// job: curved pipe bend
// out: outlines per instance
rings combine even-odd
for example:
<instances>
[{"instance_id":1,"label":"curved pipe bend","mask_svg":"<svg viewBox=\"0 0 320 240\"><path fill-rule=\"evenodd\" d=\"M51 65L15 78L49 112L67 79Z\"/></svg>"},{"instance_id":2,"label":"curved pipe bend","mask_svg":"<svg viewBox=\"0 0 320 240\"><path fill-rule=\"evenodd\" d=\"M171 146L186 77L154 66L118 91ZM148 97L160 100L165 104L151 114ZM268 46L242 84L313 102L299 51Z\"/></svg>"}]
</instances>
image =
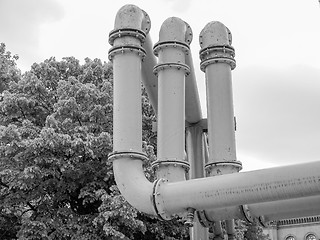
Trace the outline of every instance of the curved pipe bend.
<instances>
[{"instance_id":1,"label":"curved pipe bend","mask_svg":"<svg viewBox=\"0 0 320 240\"><path fill-rule=\"evenodd\" d=\"M127 4L120 8L116 16L114 25L115 29L122 29L129 28L138 29L146 33L147 34L150 30L151 26L151 22L149 17L147 13L138 7L134 5L130 4Z\"/></svg>"},{"instance_id":2,"label":"curved pipe bend","mask_svg":"<svg viewBox=\"0 0 320 240\"><path fill-rule=\"evenodd\" d=\"M158 180L153 184L145 177L142 165L143 161L147 157L142 153L141 85L141 59L139 55L133 52L116 52L113 58L114 70L114 129L113 142L114 150L109 159L113 161L115 180L121 193L129 203L140 211L150 214L159 215L165 219L176 213L184 212L188 208L193 208L198 210L218 208L244 204L250 204L268 201L274 201L309 196L320 195L320 172L320 162L309 163L242 173L237 173L192 180L167 183L165 180ZM143 29L144 12L134 5L127 5L121 9L121 14L117 15L115 27L120 28ZM130 43L142 45L141 39L137 39L130 32L125 35L116 39L115 46ZM124 17L128 17L129 21L125 21ZM137 19L132 16L136 13Z\"/></svg>"}]
</instances>

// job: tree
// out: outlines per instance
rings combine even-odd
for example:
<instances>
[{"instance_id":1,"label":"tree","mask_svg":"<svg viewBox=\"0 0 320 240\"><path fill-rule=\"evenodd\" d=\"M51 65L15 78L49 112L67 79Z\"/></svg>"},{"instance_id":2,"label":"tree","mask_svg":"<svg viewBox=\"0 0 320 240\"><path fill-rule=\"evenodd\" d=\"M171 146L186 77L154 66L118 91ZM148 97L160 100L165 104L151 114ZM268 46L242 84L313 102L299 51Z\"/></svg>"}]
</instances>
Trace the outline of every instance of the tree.
<instances>
[{"instance_id":1,"label":"tree","mask_svg":"<svg viewBox=\"0 0 320 240\"><path fill-rule=\"evenodd\" d=\"M17 82L21 75L21 73L19 69L17 69L16 64L16 60L18 60L18 56L14 55L12 56L10 51L6 51L6 47L4 43L0 43L0 93L1 93L6 89L7 89L9 82L13 81Z\"/></svg>"},{"instance_id":2,"label":"tree","mask_svg":"<svg viewBox=\"0 0 320 240\"><path fill-rule=\"evenodd\" d=\"M5 44L0 44L0 74L1 82L0 119L0 239L81 239L189 239L188 230L179 219L168 221L160 221L154 217L148 216L131 207L120 194L115 184L111 163L107 161L108 155L112 150L112 98L113 93L112 64L103 63L98 59L85 59L85 63L81 64L73 57L68 57L58 61L52 57L41 63L33 64L30 70L22 75L16 65L17 56L13 56L5 48ZM143 133L143 148L150 159L144 163L146 175L151 181L154 177L150 162L155 161L156 135L151 130L155 115L144 90L142 87ZM254 237L262 234L256 226L252 228L241 221L237 221L237 239L266 239Z\"/></svg>"},{"instance_id":3,"label":"tree","mask_svg":"<svg viewBox=\"0 0 320 240\"><path fill-rule=\"evenodd\" d=\"M255 222L250 224L248 223L246 223L246 227L247 226L244 232L244 239L247 240L268 240L270 239L268 234L264 234L263 231L262 227L260 226Z\"/></svg>"},{"instance_id":4,"label":"tree","mask_svg":"<svg viewBox=\"0 0 320 240\"><path fill-rule=\"evenodd\" d=\"M31 70L22 75L16 70L15 59L2 46L1 59L6 66L1 68L6 80L0 103L0 202L0 239L72 239L187 239L188 231L178 219L167 222L163 222L139 212L128 204L120 194L115 184L111 163L107 161L108 154L112 151L112 67L110 63L103 63L98 59L86 59L82 66L77 59L70 57L58 61L53 57L41 63L32 65ZM150 130L154 115L145 93L142 98L143 108L143 148L150 160L144 163L148 176L152 179L151 161L155 159L153 143L155 135Z\"/></svg>"}]
</instances>

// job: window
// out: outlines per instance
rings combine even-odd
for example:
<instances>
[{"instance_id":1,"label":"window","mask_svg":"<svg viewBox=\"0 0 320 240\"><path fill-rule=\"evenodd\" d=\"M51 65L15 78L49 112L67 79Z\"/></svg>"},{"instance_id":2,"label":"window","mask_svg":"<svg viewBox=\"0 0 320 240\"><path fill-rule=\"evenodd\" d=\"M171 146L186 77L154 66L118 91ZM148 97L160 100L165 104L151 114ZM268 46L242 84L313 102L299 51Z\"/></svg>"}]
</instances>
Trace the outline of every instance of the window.
<instances>
[{"instance_id":1,"label":"window","mask_svg":"<svg viewBox=\"0 0 320 240\"><path fill-rule=\"evenodd\" d=\"M286 240L294 240L296 239L292 236L288 236L287 238L286 236Z\"/></svg>"},{"instance_id":2,"label":"window","mask_svg":"<svg viewBox=\"0 0 320 240\"><path fill-rule=\"evenodd\" d=\"M317 240L316 236L313 234L309 234L306 236L306 240Z\"/></svg>"}]
</instances>

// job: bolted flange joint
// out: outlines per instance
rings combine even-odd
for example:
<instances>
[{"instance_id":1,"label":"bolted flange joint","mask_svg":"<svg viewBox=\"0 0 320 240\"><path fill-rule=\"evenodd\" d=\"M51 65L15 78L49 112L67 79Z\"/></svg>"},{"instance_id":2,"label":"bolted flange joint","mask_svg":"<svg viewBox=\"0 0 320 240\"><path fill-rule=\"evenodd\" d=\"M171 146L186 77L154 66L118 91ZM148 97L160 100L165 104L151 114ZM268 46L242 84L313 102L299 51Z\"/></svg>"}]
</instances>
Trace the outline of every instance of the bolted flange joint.
<instances>
[{"instance_id":1,"label":"bolted flange joint","mask_svg":"<svg viewBox=\"0 0 320 240\"><path fill-rule=\"evenodd\" d=\"M201 48L200 53L201 64L200 65L202 71L205 71L206 67L211 64L220 63L225 63L230 65L232 71L236 67L236 63L234 57L234 48L231 46L232 42L232 35L229 29L222 23L217 21L214 21L207 24L200 33L199 40Z\"/></svg>"},{"instance_id":2,"label":"bolted flange joint","mask_svg":"<svg viewBox=\"0 0 320 240\"><path fill-rule=\"evenodd\" d=\"M178 63L172 62L170 63L165 63L157 64L153 69L153 73L157 76L160 71L168 69L172 69L183 70L186 76L188 76L190 73L190 67L187 65L182 63Z\"/></svg>"},{"instance_id":3,"label":"bolted flange joint","mask_svg":"<svg viewBox=\"0 0 320 240\"><path fill-rule=\"evenodd\" d=\"M184 169L187 174L190 168L190 164L188 162L180 160L174 159L158 159L158 160L152 163L152 167L154 170L162 166L168 165L176 167L180 167Z\"/></svg>"},{"instance_id":4,"label":"bolted flange joint","mask_svg":"<svg viewBox=\"0 0 320 240\"><path fill-rule=\"evenodd\" d=\"M146 33L143 31L139 29L129 28L123 28L121 29L116 29L112 30L109 34L109 44L113 46L114 41L116 38L127 37L125 36L134 37L140 40L142 44L144 42L146 37Z\"/></svg>"},{"instance_id":5,"label":"bolted flange joint","mask_svg":"<svg viewBox=\"0 0 320 240\"><path fill-rule=\"evenodd\" d=\"M114 151L108 155L108 161L112 161L116 160L120 158L132 158L134 160L140 160L144 161L149 159L148 158L146 154L141 152L131 151Z\"/></svg>"},{"instance_id":6,"label":"bolted flange joint","mask_svg":"<svg viewBox=\"0 0 320 240\"><path fill-rule=\"evenodd\" d=\"M267 221L266 221L264 216L259 216L257 219L258 224L262 227L265 228L267 228L271 226L272 225L271 223L273 222Z\"/></svg>"},{"instance_id":7,"label":"bolted flange joint","mask_svg":"<svg viewBox=\"0 0 320 240\"><path fill-rule=\"evenodd\" d=\"M247 205L241 205L240 208L241 213L242 213L245 220L249 223L253 223L255 222L255 218L251 215L249 208Z\"/></svg>"},{"instance_id":8,"label":"bolted flange joint","mask_svg":"<svg viewBox=\"0 0 320 240\"><path fill-rule=\"evenodd\" d=\"M196 212L197 214L198 219L201 225L206 228L213 227L214 223L215 222L210 221L207 216L205 210L200 210L202 211L198 211Z\"/></svg>"},{"instance_id":9,"label":"bolted flange joint","mask_svg":"<svg viewBox=\"0 0 320 240\"><path fill-rule=\"evenodd\" d=\"M178 49L185 53L187 55L189 54L190 48L188 44L180 41L161 41L163 42L159 42L154 45L153 50L155 56L158 56L159 52L162 50L169 48L173 48Z\"/></svg>"},{"instance_id":10,"label":"bolted flange joint","mask_svg":"<svg viewBox=\"0 0 320 240\"><path fill-rule=\"evenodd\" d=\"M220 161L218 162L211 162L206 164L205 166L205 170L207 174L209 174L213 173L213 175L219 175L238 172L242 169L242 163L239 161Z\"/></svg>"},{"instance_id":11,"label":"bolted flange joint","mask_svg":"<svg viewBox=\"0 0 320 240\"><path fill-rule=\"evenodd\" d=\"M131 53L135 53L139 56L141 57L142 61L143 61L146 55L146 53L145 49L139 46L133 45L122 45L124 46L119 46L113 47L109 50L108 55L109 60L112 61L115 55L120 54Z\"/></svg>"},{"instance_id":12,"label":"bolted flange joint","mask_svg":"<svg viewBox=\"0 0 320 240\"><path fill-rule=\"evenodd\" d=\"M159 179L155 181L153 187L152 201L154 209L154 210L157 216L160 220L168 220L172 219L172 216L164 211L164 200L161 195L160 190L161 186L165 184L166 184L167 181L164 179Z\"/></svg>"},{"instance_id":13,"label":"bolted flange joint","mask_svg":"<svg viewBox=\"0 0 320 240\"><path fill-rule=\"evenodd\" d=\"M208 65L218 63L225 63L230 65L232 71L236 66L236 62L234 58L235 54L234 48L232 46L228 45L208 45L210 46L201 49L199 54L200 56L201 64L200 62L200 67L202 71L205 71L205 69Z\"/></svg>"}]
</instances>

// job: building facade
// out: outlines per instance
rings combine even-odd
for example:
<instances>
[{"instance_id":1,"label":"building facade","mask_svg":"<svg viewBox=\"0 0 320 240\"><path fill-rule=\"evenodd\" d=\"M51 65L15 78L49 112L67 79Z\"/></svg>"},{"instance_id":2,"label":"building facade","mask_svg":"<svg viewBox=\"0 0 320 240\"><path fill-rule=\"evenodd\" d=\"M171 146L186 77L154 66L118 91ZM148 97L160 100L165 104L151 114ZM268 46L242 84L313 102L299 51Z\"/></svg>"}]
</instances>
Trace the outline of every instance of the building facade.
<instances>
[{"instance_id":1,"label":"building facade","mask_svg":"<svg viewBox=\"0 0 320 240\"><path fill-rule=\"evenodd\" d=\"M264 229L264 233L269 234L270 240L320 240L320 216L311 216L313 217L308 217L288 219L281 220L276 222L275 224L268 228Z\"/></svg>"}]
</instances>

